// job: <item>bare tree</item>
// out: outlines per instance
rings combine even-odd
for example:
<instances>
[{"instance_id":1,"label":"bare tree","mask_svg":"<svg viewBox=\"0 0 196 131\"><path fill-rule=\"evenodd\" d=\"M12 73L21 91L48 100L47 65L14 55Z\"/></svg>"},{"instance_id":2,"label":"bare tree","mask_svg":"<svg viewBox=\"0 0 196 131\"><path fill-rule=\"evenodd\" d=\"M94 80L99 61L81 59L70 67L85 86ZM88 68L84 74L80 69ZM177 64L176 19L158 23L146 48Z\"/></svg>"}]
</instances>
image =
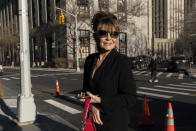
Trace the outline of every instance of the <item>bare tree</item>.
<instances>
[{"instance_id":1,"label":"bare tree","mask_svg":"<svg viewBox=\"0 0 196 131\"><path fill-rule=\"evenodd\" d=\"M66 23L67 31L65 36L58 28L58 35L57 40L61 40L65 43L64 45L71 49L68 53L70 54L74 54L75 50L75 19L70 13L78 16L78 29L85 29L90 31L90 38L92 38L91 21L91 19L94 15L99 9L99 5L94 5L94 1L90 0L83 0L79 1L84 3L76 3L76 1L72 0L66 0L66 5L64 9L69 13L64 12L64 13L66 17ZM141 34L141 29L138 28L135 19L143 16L147 16L146 7L145 8L146 4L143 0L122 0L116 1L110 0L107 10L108 9L118 17L122 32L123 31L125 31L134 36L137 37L138 43L143 44L141 43L146 43L146 41L141 42L143 39L140 39L142 32ZM95 44L93 41L91 44ZM58 25L60 26L59 28L63 25ZM118 9L113 9L113 8L117 8ZM59 13L58 11L57 14Z\"/></svg>"}]
</instances>

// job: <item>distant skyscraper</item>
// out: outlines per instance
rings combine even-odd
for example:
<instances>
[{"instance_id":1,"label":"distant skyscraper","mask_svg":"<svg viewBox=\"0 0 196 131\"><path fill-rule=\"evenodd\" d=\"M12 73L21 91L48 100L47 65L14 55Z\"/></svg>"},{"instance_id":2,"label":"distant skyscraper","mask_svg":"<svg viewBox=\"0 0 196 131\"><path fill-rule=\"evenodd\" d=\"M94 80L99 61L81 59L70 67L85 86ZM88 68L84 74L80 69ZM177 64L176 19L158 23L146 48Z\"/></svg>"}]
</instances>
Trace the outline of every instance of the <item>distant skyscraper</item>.
<instances>
[{"instance_id":1,"label":"distant skyscraper","mask_svg":"<svg viewBox=\"0 0 196 131\"><path fill-rule=\"evenodd\" d=\"M149 3L149 18L153 18L149 20L149 42L151 46L151 50L152 50L163 58L167 58L170 56L175 55L175 41L183 31L184 24L183 19L184 21L184 9L185 7L184 0L150 0Z\"/></svg>"}]
</instances>

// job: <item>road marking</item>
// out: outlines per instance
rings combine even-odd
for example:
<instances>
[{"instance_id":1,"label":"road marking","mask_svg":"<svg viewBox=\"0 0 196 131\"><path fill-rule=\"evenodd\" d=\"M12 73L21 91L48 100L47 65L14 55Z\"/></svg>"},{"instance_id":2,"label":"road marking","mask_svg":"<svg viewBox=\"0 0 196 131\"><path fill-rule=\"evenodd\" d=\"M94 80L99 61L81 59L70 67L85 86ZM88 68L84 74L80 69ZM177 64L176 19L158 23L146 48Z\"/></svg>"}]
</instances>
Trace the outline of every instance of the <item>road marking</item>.
<instances>
[{"instance_id":1,"label":"road marking","mask_svg":"<svg viewBox=\"0 0 196 131\"><path fill-rule=\"evenodd\" d=\"M140 75L146 72L147 71L142 71L138 73L135 75Z\"/></svg>"},{"instance_id":2,"label":"road marking","mask_svg":"<svg viewBox=\"0 0 196 131\"><path fill-rule=\"evenodd\" d=\"M166 77L169 78L173 75L173 73L169 73L169 75L168 73Z\"/></svg>"},{"instance_id":3,"label":"road marking","mask_svg":"<svg viewBox=\"0 0 196 131\"><path fill-rule=\"evenodd\" d=\"M149 76L151 73L152 72L148 72L148 73L143 76Z\"/></svg>"},{"instance_id":4,"label":"road marking","mask_svg":"<svg viewBox=\"0 0 196 131\"><path fill-rule=\"evenodd\" d=\"M195 86L182 85L173 84L169 84L167 85L171 86L184 87L196 88Z\"/></svg>"},{"instance_id":5,"label":"road marking","mask_svg":"<svg viewBox=\"0 0 196 131\"><path fill-rule=\"evenodd\" d=\"M154 87L157 87L169 89L179 90L190 91L196 92L196 90L192 89L177 88L168 86L163 86L157 85Z\"/></svg>"},{"instance_id":6,"label":"road marking","mask_svg":"<svg viewBox=\"0 0 196 131\"><path fill-rule=\"evenodd\" d=\"M134 74L140 72L138 71L133 71Z\"/></svg>"},{"instance_id":7,"label":"road marking","mask_svg":"<svg viewBox=\"0 0 196 131\"><path fill-rule=\"evenodd\" d=\"M158 97L165 98L169 99L173 97L174 96L163 95L159 94L149 93L150 92L137 91L137 93L143 95L154 96Z\"/></svg>"},{"instance_id":8,"label":"road marking","mask_svg":"<svg viewBox=\"0 0 196 131\"><path fill-rule=\"evenodd\" d=\"M151 90L154 91L165 92L175 94L185 95L189 95L189 93L177 92L173 91L169 91L157 89L155 89L147 87L139 87L139 89Z\"/></svg>"},{"instance_id":9,"label":"road marking","mask_svg":"<svg viewBox=\"0 0 196 131\"><path fill-rule=\"evenodd\" d=\"M10 80L12 79L6 78L1 78L4 80Z\"/></svg>"},{"instance_id":10,"label":"road marking","mask_svg":"<svg viewBox=\"0 0 196 131\"><path fill-rule=\"evenodd\" d=\"M178 79L183 79L184 74L179 74Z\"/></svg>"},{"instance_id":11,"label":"road marking","mask_svg":"<svg viewBox=\"0 0 196 131\"><path fill-rule=\"evenodd\" d=\"M196 84L186 83L182 83L180 84L187 85L191 85L196 86Z\"/></svg>"},{"instance_id":12,"label":"road marking","mask_svg":"<svg viewBox=\"0 0 196 131\"><path fill-rule=\"evenodd\" d=\"M51 114L51 113L50 114L44 114L45 116L47 116L53 120L57 121L63 124L64 125L68 126L69 127L74 129L74 131L79 131L80 129L68 121L68 119L65 118L62 118L63 117L55 114ZM43 113L42 113L43 114ZM57 128L58 128L58 127Z\"/></svg>"},{"instance_id":13,"label":"road marking","mask_svg":"<svg viewBox=\"0 0 196 131\"><path fill-rule=\"evenodd\" d=\"M16 79L21 79L18 77L11 77L9 78Z\"/></svg>"},{"instance_id":14,"label":"road marking","mask_svg":"<svg viewBox=\"0 0 196 131\"><path fill-rule=\"evenodd\" d=\"M38 76L32 75L34 76L30 76L33 77L40 77Z\"/></svg>"},{"instance_id":15,"label":"road marking","mask_svg":"<svg viewBox=\"0 0 196 131\"><path fill-rule=\"evenodd\" d=\"M63 110L72 114L77 114L82 112L78 110L70 107L66 105L60 103L56 101L50 99L48 100L43 100L46 102L58 108Z\"/></svg>"},{"instance_id":16,"label":"road marking","mask_svg":"<svg viewBox=\"0 0 196 131\"><path fill-rule=\"evenodd\" d=\"M156 76L159 77L162 73L163 75L163 72L159 72Z\"/></svg>"}]
</instances>

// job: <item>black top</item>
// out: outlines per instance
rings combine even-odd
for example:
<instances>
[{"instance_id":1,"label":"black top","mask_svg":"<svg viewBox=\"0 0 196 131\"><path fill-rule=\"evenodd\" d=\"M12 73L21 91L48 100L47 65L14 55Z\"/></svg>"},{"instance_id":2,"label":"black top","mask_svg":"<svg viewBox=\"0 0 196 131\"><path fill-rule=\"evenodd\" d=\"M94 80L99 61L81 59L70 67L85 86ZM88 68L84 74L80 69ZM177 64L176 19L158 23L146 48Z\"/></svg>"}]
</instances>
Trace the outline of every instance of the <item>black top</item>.
<instances>
[{"instance_id":1,"label":"black top","mask_svg":"<svg viewBox=\"0 0 196 131\"><path fill-rule=\"evenodd\" d=\"M136 86L135 81L132 74L131 68L131 64L128 58L128 57L118 53L114 48L108 55L97 70L96 71L92 80L92 73L97 61L99 54L97 53L92 54L87 57L86 60L84 68L83 85L83 92L84 92L88 91L100 96L101 98L101 104L99 104L99 107L102 108L103 112L101 114L101 119L103 123L102 131L127 131L129 119L128 108L134 106L136 102ZM97 105L96 103L95 106Z\"/></svg>"},{"instance_id":2,"label":"black top","mask_svg":"<svg viewBox=\"0 0 196 131\"><path fill-rule=\"evenodd\" d=\"M157 69L157 59L153 59L152 57L150 64L149 65L150 70L152 71L156 71Z\"/></svg>"}]
</instances>

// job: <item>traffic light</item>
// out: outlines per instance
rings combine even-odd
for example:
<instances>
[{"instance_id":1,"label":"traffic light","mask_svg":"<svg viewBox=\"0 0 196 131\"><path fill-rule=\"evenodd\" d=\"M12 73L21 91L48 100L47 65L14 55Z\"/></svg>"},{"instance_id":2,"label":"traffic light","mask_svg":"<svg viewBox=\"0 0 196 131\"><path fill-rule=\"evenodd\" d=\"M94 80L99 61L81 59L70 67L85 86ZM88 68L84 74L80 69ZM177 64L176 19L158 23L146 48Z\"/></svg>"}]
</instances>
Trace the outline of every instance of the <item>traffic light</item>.
<instances>
[{"instance_id":1,"label":"traffic light","mask_svg":"<svg viewBox=\"0 0 196 131\"><path fill-rule=\"evenodd\" d=\"M60 14L59 19L59 24L63 23L62 22L62 16Z\"/></svg>"},{"instance_id":2,"label":"traffic light","mask_svg":"<svg viewBox=\"0 0 196 131\"><path fill-rule=\"evenodd\" d=\"M65 24L65 17L63 13L61 13L59 17L59 24Z\"/></svg>"},{"instance_id":3,"label":"traffic light","mask_svg":"<svg viewBox=\"0 0 196 131\"><path fill-rule=\"evenodd\" d=\"M80 48L80 53L83 54L83 50L84 49Z\"/></svg>"},{"instance_id":4,"label":"traffic light","mask_svg":"<svg viewBox=\"0 0 196 131\"><path fill-rule=\"evenodd\" d=\"M63 13L61 13L61 23L64 24L65 24L65 17Z\"/></svg>"}]
</instances>

